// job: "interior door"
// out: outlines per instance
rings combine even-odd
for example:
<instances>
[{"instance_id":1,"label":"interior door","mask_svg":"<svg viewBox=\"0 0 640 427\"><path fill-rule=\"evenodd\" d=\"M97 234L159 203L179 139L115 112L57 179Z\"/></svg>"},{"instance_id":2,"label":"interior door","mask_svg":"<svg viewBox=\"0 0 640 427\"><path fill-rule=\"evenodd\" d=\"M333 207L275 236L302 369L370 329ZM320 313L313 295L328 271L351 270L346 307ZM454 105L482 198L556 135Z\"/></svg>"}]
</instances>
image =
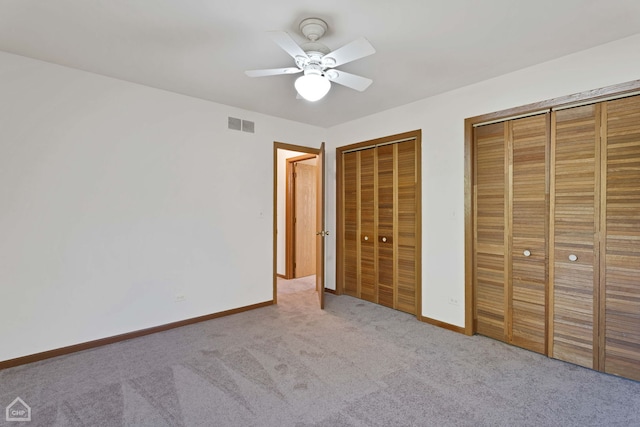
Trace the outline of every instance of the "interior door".
<instances>
[{"instance_id":1,"label":"interior door","mask_svg":"<svg viewBox=\"0 0 640 427\"><path fill-rule=\"evenodd\" d=\"M294 194L294 204L295 220L294 218L295 249L294 278L304 277L315 274L316 270L316 252L315 232L316 225L315 221L316 187L316 172L315 159L313 159L314 164L308 164L303 161L295 163Z\"/></svg>"},{"instance_id":2,"label":"interior door","mask_svg":"<svg viewBox=\"0 0 640 427\"><path fill-rule=\"evenodd\" d=\"M324 201L325 197L324 188L325 173L324 160L324 156L325 150L324 143L322 143L317 157L317 169L316 208L316 228L317 232L316 237L316 287L318 294L320 308L324 310L324 291L325 285L324 280L325 254L325 237L327 233L325 230L324 209Z\"/></svg>"}]
</instances>

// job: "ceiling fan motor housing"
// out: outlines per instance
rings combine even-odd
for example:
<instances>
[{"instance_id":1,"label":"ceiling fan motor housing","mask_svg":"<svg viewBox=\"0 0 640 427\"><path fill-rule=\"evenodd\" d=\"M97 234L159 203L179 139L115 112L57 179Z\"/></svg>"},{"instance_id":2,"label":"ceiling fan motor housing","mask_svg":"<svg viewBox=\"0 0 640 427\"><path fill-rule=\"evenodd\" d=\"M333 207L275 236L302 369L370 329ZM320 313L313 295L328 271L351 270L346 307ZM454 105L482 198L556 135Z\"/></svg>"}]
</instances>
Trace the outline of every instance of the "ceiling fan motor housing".
<instances>
[{"instance_id":1,"label":"ceiling fan motor housing","mask_svg":"<svg viewBox=\"0 0 640 427\"><path fill-rule=\"evenodd\" d=\"M326 58L324 53L316 51L305 51L308 57L297 56L295 60L296 60L296 64L299 68L303 69L307 67L308 65L313 64L319 65L326 68L325 60L331 58Z\"/></svg>"}]
</instances>

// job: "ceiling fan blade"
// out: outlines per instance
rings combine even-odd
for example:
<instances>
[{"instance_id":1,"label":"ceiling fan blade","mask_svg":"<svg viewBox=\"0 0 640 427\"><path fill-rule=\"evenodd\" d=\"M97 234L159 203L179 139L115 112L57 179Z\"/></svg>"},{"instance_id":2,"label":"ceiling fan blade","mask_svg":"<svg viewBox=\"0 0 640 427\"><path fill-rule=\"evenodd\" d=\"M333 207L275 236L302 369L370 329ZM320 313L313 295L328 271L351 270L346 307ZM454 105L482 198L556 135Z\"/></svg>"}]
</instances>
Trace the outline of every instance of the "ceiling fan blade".
<instances>
[{"instance_id":1,"label":"ceiling fan blade","mask_svg":"<svg viewBox=\"0 0 640 427\"><path fill-rule=\"evenodd\" d=\"M270 31L269 34L274 41L293 58L295 59L299 56L304 58L308 58L308 56L300 46L293 40L289 34L283 31Z\"/></svg>"},{"instance_id":2,"label":"ceiling fan blade","mask_svg":"<svg viewBox=\"0 0 640 427\"><path fill-rule=\"evenodd\" d=\"M376 52L375 49L366 38L362 37L334 51L329 53L322 58L323 64L328 67L335 67L370 55Z\"/></svg>"},{"instance_id":3,"label":"ceiling fan blade","mask_svg":"<svg viewBox=\"0 0 640 427\"><path fill-rule=\"evenodd\" d=\"M343 71L335 70L331 70L330 72L326 73L326 75L330 81L337 83L355 90L362 91L366 90L373 81L370 79L349 73Z\"/></svg>"},{"instance_id":4,"label":"ceiling fan blade","mask_svg":"<svg viewBox=\"0 0 640 427\"><path fill-rule=\"evenodd\" d=\"M301 72L303 70L293 67L288 68L265 69L255 70L251 70L245 71L245 74L250 77L258 77L278 75L285 74L293 74Z\"/></svg>"}]
</instances>

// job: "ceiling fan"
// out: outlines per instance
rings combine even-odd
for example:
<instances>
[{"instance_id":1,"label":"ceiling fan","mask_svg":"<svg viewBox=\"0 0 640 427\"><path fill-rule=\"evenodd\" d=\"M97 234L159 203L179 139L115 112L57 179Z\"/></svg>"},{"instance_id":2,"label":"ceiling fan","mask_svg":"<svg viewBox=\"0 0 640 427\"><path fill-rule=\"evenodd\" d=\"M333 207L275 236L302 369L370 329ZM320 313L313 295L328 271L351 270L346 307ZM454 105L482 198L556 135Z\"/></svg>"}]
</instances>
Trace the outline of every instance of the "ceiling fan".
<instances>
[{"instance_id":1,"label":"ceiling fan","mask_svg":"<svg viewBox=\"0 0 640 427\"><path fill-rule=\"evenodd\" d=\"M302 21L299 27L302 33L309 41L301 45L297 44L288 33L281 31L268 32L274 41L295 60L296 67L254 70L244 71L250 77L259 77L286 74L293 74L303 72L304 74L295 81L295 87L299 95L303 98L310 101L317 101L326 95L330 89L332 82L363 92L373 81L370 79L333 68L375 53L373 46L363 37L333 51L318 41L325 33L328 27L325 21L318 18L307 18Z\"/></svg>"}]
</instances>

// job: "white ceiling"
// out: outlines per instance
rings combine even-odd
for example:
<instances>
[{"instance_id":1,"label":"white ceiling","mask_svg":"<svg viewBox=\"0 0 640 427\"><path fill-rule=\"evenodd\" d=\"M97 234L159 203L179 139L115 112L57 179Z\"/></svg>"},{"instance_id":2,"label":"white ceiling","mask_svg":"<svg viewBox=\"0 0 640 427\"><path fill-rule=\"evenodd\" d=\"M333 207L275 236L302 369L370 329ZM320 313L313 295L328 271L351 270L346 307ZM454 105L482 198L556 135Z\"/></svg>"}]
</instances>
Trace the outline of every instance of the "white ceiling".
<instances>
[{"instance_id":1,"label":"white ceiling","mask_svg":"<svg viewBox=\"0 0 640 427\"><path fill-rule=\"evenodd\" d=\"M0 0L0 50L245 109L323 127L328 127L618 39L640 32L640 0L321 0ZM293 83L297 75L249 78L243 70L294 66L293 60L264 33L271 30L285 30L301 44L304 40L298 29L299 22L306 17L319 17L329 23L329 30L321 41L333 50L363 35L378 50L375 55L338 67L345 71L371 78L374 82L363 94L335 84L323 100L313 103L297 99Z\"/></svg>"}]
</instances>

